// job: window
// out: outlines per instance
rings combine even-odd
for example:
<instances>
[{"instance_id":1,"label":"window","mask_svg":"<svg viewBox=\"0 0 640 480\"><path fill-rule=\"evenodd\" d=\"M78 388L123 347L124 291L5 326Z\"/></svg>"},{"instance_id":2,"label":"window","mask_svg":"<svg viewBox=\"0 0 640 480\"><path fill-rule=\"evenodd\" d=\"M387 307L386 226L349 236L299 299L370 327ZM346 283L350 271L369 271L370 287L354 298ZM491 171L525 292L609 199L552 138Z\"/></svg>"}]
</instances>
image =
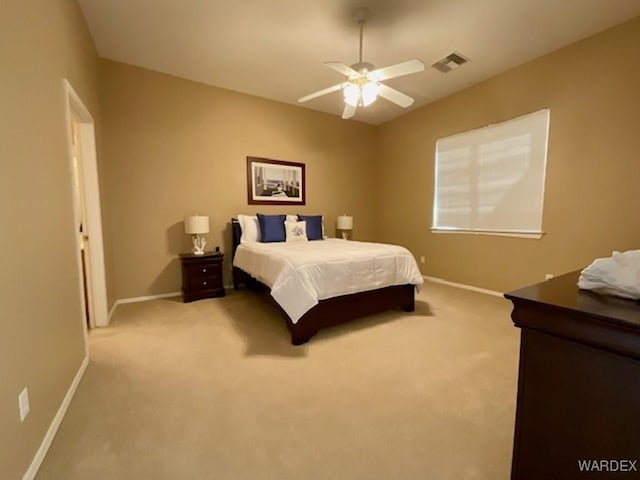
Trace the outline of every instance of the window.
<instances>
[{"instance_id":1,"label":"window","mask_svg":"<svg viewBox=\"0 0 640 480\"><path fill-rule=\"evenodd\" d=\"M525 236L540 238L542 234L542 216L550 111L547 109L483 128L440 139L436 143L434 210L432 231L484 233L504 235Z\"/></svg>"}]
</instances>

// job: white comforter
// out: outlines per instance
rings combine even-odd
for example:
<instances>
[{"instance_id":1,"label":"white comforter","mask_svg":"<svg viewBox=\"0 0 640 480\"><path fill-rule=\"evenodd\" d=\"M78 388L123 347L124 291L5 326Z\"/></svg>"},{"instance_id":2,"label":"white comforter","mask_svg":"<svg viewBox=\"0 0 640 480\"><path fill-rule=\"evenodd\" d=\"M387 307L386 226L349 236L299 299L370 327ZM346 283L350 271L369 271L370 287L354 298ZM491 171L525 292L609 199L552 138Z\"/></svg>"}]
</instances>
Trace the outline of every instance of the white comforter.
<instances>
[{"instance_id":1,"label":"white comforter","mask_svg":"<svg viewBox=\"0 0 640 480\"><path fill-rule=\"evenodd\" d=\"M271 288L271 294L295 323L320 300L338 296L396 285L412 284L418 285L423 283L423 279L413 256L406 248L400 246L333 239L326 239L321 241L268 243L252 242L239 245L233 261L234 266L240 268Z\"/></svg>"}]
</instances>

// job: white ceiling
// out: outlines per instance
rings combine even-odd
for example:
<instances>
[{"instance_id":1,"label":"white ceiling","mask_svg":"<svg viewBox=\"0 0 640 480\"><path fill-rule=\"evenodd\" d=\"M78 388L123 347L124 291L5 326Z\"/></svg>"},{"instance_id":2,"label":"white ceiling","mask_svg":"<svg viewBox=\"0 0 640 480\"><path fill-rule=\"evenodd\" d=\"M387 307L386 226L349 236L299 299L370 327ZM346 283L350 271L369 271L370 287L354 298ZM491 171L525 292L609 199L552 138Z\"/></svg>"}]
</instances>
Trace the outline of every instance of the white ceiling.
<instances>
[{"instance_id":1,"label":"white ceiling","mask_svg":"<svg viewBox=\"0 0 640 480\"><path fill-rule=\"evenodd\" d=\"M640 15L640 0L79 0L100 56L106 58L245 93L293 104L302 96L343 81L344 77L323 65L324 61L339 61L350 65L358 60L358 26L353 16L355 7L366 6L371 10L365 26L363 60L381 67L418 57L427 67L425 72L385 81L391 86L415 98L414 109L525 62L629 19ZM380 124L403 114L408 110L380 99L367 108L359 108L354 119L373 124ZM341 115L344 105L339 91L303 104L305 108ZM445 75L429 66L455 50L470 58L471 62Z\"/></svg>"}]
</instances>

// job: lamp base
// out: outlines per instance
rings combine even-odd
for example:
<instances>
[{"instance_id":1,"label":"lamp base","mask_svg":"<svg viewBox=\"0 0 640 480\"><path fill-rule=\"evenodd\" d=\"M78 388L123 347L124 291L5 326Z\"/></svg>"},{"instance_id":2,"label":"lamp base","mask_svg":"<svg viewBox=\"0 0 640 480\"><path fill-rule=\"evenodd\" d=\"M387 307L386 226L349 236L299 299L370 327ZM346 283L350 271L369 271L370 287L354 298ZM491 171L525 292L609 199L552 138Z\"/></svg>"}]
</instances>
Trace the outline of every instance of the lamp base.
<instances>
[{"instance_id":1,"label":"lamp base","mask_svg":"<svg viewBox=\"0 0 640 480\"><path fill-rule=\"evenodd\" d=\"M192 240L193 246L192 253L195 255L202 255L206 252L205 251L206 240L202 237L198 235L193 235Z\"/></svg>"},{"instance_id":2,"label":"lamp base","mask_svg":"<svg viewBox=\"0 0 640 480\"><path fill-rule=\"evenodd\" d=\"M348 240L349 238L349 232L347 231L342 231L342 237L344 240Z\"/></svg>"}]
</instances>

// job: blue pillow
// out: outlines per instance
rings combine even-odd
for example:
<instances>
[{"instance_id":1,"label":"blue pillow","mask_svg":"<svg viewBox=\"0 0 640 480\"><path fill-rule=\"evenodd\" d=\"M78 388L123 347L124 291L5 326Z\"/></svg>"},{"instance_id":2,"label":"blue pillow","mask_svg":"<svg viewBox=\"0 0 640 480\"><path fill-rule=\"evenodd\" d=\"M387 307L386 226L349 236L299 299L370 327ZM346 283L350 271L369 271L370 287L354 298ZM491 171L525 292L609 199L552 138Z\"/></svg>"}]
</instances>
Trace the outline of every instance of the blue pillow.
<instances>
[{"instance_id":1,"label":"blue pillow","mask_svg":"<svg viewBox=\"0 0 640 480\"><path fill-rule=\"evenodd\" d=\"M298 221L305 221L306 223L307 234L308 240L323 240L323 230L322 226L323 220L323 215L310 216L302 215L298 215Z\"/></svg>"},{"instance_id":2,"label":"blue pillow","mask_svg":"<svg viewBox=\"0 0 640 480\"><path fill-rule=\"evenodd\" d=\"M284 242L286 239L286 234L284 224L286 216L284 215L267 215L257 214L260 227L261 238L261 242Z\"/></svg>"}]
</instances>

